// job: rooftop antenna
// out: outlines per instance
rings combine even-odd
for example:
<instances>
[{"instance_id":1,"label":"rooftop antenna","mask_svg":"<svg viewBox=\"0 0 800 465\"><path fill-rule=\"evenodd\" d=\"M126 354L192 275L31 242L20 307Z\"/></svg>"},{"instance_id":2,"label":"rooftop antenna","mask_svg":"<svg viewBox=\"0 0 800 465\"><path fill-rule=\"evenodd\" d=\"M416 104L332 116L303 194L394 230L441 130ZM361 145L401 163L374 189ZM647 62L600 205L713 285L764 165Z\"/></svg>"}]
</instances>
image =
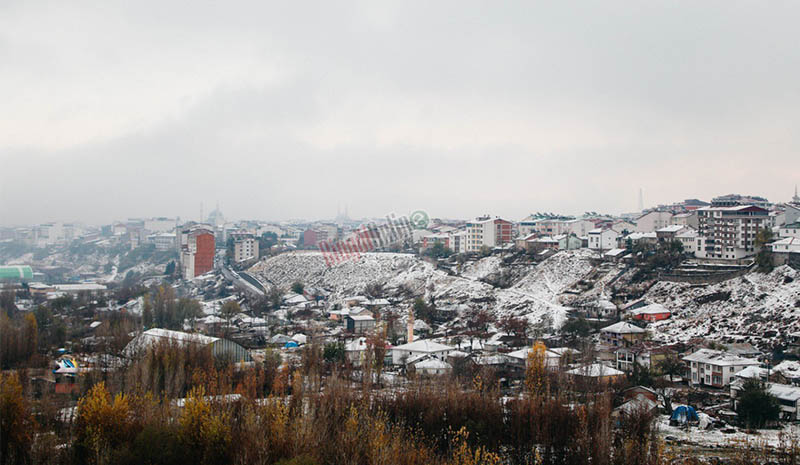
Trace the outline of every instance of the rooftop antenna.
<instances>
[{"instance_id":1,"label":"rooftop antenna","mask_svg":"<svg viewBox=\"0 0 800 465\"><path fill-rule=\"evenodd\" d=\"M638 205L638 209L639 211L643 211L644 210L643 201L643 192L641 186L639 190Z\"/></svg>"}]
</instances>

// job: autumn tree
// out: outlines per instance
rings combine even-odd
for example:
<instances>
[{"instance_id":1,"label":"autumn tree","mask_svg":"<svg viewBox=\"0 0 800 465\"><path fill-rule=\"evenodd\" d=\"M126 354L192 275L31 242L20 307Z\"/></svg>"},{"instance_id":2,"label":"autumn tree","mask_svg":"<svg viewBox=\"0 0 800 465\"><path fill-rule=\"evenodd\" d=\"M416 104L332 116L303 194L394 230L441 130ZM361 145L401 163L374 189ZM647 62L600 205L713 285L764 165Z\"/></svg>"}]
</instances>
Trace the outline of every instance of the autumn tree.
<instances>
[{"instance_id":1,"label":"autumn tree","mask_svg":"<svg viewBox=\"0 0 800 465\"><path fill-rule=\"evenodd\" d=\"M0 374L0 465L28 463L33 436L33 429L34 423L28 403L23 395L23 391L17 374Z\"/></svg>"},{"instance_id":2,"label":"autumn tree","mask_svg":"<svg viewBox=\"0 0 800 465\"><path fill-rule=\"evenodd\" d=\"M525 385L529 394L534 395L541 394L545 389L547 384L546 347L541 341L537 341L533 345L527 356L526 367Z\"/></svg>"},{"instance_id":3,"label":"autumn tree","mask_svg":"<svg viewBox=\"0 0 800 465\"><path fill-rule=\"evenodd\" d=\"M201 386L191 391L184 407L180 420L180 438L190 456L186 457L186 463L231 463L231 431L226 415L214 412L210 403L205 397L205 392Z\"/></svg>"},{"instance_id":4,"label":"autumn tree","mask_svg":"<svg viewBox=\"0 0 800 465\"><path fill-rule=\"evenodd\" d=\"M78 403L76 424L78 452L89 462L100 464L109 463L113 450L133 435L132 410L129 398L122 393L112 397L102 382L93 386L86 395Z\"/></svg>"}]
</instances>

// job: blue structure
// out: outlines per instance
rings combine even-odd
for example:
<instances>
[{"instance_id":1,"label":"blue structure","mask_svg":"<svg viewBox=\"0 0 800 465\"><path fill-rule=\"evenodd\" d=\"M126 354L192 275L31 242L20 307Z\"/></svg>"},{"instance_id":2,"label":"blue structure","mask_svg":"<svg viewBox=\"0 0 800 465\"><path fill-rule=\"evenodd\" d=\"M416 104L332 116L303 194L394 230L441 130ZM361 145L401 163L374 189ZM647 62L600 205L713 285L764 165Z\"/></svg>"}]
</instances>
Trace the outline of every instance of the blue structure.
<instances>
[{"instance_id":1,"label":"blue structure","mask_svg":"<svg viewBox=\"0 0 800 465\"><path fill-rule=\"evenodd\" d=\"M698 422L699 420L698 416L694 408L690 406L677 406L674 410L670 418L670 422L676 422L680 424L685 424L689 422Z\"/></svg>"},{"instance_id":2,"label":"blue structure","mask_svg":"<svg viewBox=\"0 0 800 465\"><path fill-rule=\"evenodd\" d=\"M289 341L291 342L287 342L284 347L286 349L299 347L298 343L294 341Z\"/></svg>"}]
</instances>

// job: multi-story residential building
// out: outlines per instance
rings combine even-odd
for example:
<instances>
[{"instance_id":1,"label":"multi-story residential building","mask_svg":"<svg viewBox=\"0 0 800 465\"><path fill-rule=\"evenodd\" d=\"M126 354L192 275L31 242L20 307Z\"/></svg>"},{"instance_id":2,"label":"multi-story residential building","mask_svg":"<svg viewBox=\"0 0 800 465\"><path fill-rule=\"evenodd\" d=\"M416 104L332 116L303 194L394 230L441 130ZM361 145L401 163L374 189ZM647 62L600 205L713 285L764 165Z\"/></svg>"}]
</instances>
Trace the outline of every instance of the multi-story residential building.
<instances>
[{"instance_id":1,"label":"multi-story residential building","mask_svg":"<svg viewBox=\"0 0 800 465\"><path fill-rule=\"evenodd\" d=\"M476 252L481 250L484 246L492 248L512 242L512 230L513 224L509 221L499 218L480 217L466 224L467 239L466 252Z\"/></svg>"},{"instance_id":2,"label":"multi-story residential building","mask_svg":"<svg viewBox=\"0 0 800 465\"><path fill-rule=\"evenodd\" d=\"M238 263L244 261L259 258L259 242L253 234L237 232L230 235L232 236L234 248L234 261Z\"/></svg>"},{"instance_id":3,"label":"multi-story residential building","mask_svg":"<svg viewBox=\"0 0 800 465\"><path fill-rule=\"evenodd\" d=\"M700 258L729 259L739 259L753 255L757 252L755 242L758 231L765 228L770 229L769 211L761 207L750 205L741 205L730 207L705 207L698 210L699 229L698 234L701 239L696 256Z\"/></svg>"},{"instance_id":4,"label":"multi-story residential building","mask_svg":"<svg viewBox=\"0 0 800 465\"><path fill-rule=\"evenodd\" d=\"M213 270L215 250L215 238L213 229L205 225L193 225L188 228L182 230L180 240L181 254L180 254L182 274L185 279L190 279Z\"/></svg>"},{"instance_id":5,"label":"multi-story residential building","mask_svg":"<svg viewBox=\"0 0 800 465\"><path fill-rule=\"evenodd\" d=\"M609 250L617 247L617 242L620 234L612 229L604 229L597 228L588 232L588 248L594 250Z\"/></svg>"},{"instance_id":6,"label":"multi-story residential building","mask_svg":"<svg viewBox=\"0 0 800 465\"><path fill-rule=\"evenodd\" d=\"M450 246L451 250L455 253L465 253L468 240L468 236L466 231L458 231L451 233L450 239Z\"/></svg>"},{"instance_id":7,"label":"multi-story residential building","mask_svg":"<svg viewBox=\"0 0 800 465\"><path fill-rule=\"evenodd\" d=\"M690 383L693 385L707 385L717 387L721 387L728 386L734 378L735 374L749 366L757 366L761 364L758 361L753 359L744 358L728 352L706 349L701 349L683 358L689 367L690 373Z\"/></svg>"},{"instance_id":8,"label":"multi-story residential building","mask_svg":"<svg viewBox=\"0 0 800 465\"><path fill-rule=\"evenodd\" d=\"M526 237L536 232L537 225L541 218L537 218L537 217L533 215L529 215L518 223L518 233L519 237Z\"/></svg>"},{"instance_id":9,"label":"multi-story residential building","mask_svg":"<svg viewBox=\"0 0 800 465\"><path fill-rule=\"evenodd\" d=\"M670 225L672 220L673 214L668 211L651 211L643 215L636 220L636 232L652 232Z\"/></svg>"}]
</instances>

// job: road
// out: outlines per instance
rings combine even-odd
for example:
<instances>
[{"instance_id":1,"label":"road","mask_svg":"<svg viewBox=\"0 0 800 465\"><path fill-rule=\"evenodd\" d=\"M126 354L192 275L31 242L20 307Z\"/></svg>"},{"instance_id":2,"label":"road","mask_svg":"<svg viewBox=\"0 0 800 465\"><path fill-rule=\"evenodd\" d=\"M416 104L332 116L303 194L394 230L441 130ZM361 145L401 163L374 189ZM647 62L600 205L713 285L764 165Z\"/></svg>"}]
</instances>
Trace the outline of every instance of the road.
<instances>
[{"instance_id":1,"label":"road","mask_svg":"<svg viewBox=\"0 0 800 465\"><path fill-rule=\"evenodd\" d=\"M217 267L225 278L233 284L236 288L255 295L266 295L265 286L251 275L245 272L238 273L217 261Z\"/></svg>"}]
</instances>

